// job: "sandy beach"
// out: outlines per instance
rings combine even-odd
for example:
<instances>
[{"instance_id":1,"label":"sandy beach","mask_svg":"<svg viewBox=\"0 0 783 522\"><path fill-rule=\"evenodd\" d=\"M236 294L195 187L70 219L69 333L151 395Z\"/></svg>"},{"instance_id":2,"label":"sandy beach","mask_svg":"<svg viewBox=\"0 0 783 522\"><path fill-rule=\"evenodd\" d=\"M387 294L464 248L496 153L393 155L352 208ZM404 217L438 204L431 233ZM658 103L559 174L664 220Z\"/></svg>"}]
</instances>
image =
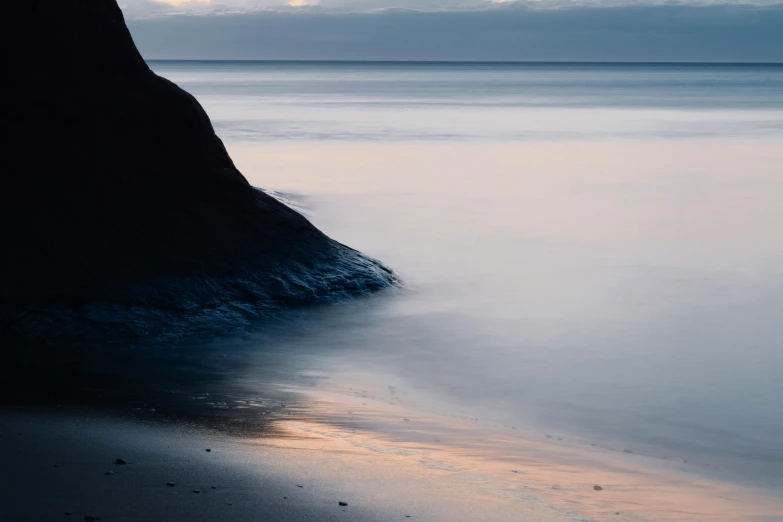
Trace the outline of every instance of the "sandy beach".
<instances>
[{"instance_id":1,"label":"sandy beach","mask_svg":"<svg viewBox=\"0 0 783 522\"><path fill-rule=\"evenodd\" d=\"M737 486L703 474L703 464L675 462L546 434L531 433L521 427L491 425L478 419L438 414L372 388L357 393L348 389L297 390L288 388L281 393L292 405L271 397L256 401L236 401L222 409L205 408L200 417L168 407L73 408L5 409L0 416L0 445L3 449L3 520L45 521L62 519L122 521L245 520L413 520L640 521L778 521L783 504L771 491Z\"/></svg>"},{"instance_id":2,"label":"sandy beach","mask_svg":"<svg viewBox=\"0 0 783 522\"><path fill-rule=\"evenodd\" d=\"M345 445L293 428L285 438L236 438L219 432L198 430L148 420L139 422L86 414L3 412L0 424L3 454L3 519L20 521L83 520L151 521L218 520L256 521L261 520L379 520L520 520L568 520L545 506L500 501L493 495L465 488L458 480L445 480L437 470L417 469L392 456ZM128 464L114 464L119 457Z\"/></svg>"}]
</instances>

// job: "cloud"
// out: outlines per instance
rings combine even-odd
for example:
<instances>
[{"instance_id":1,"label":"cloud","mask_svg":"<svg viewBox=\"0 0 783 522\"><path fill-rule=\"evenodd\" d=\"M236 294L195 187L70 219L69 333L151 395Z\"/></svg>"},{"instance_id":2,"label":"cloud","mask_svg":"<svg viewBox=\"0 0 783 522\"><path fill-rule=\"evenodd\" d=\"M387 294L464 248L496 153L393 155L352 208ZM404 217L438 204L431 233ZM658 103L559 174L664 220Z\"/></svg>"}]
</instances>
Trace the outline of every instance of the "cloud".
<instances>
[{"instance_id":1,"label":"cloud","mask_svg":"<svg viewBox=\"0 0 783 522\"><path fill-rule=\"evenodd\" d=\"M783 0L119 0L129 18L144 18L157 15L194 14L203 15L233 13L247 13L258 11L285 9L290 6L303 7L319 6L321 12L368 12L403 9L419 11L448 11L483 10L497 4L504 4L527 9L555 9L591 7L600 8L627 6L669 6L673 5L694 6L733 5L758 6L766 6L780 4Z\"/></svg>"},{"instance_id":2,"label":"cloud","mask_svg":"<svg viewBox=\"0 0 783 522\"><path fill-rule=\"evenodd\" d=\"M573 7L554 9L533 9L517 3L487 5L481 9L426 11L388 9L369 12L339 12L318 7L289 7L238 14L227 11L221 16L188 15L155 17L130 21L129 26L143 55L149 58L213 59L404 60L587 61L754 61L783 62L783 5L766 7L742 6L685 6L679 5L602 7Z\"/></svg>"}]
</instances>

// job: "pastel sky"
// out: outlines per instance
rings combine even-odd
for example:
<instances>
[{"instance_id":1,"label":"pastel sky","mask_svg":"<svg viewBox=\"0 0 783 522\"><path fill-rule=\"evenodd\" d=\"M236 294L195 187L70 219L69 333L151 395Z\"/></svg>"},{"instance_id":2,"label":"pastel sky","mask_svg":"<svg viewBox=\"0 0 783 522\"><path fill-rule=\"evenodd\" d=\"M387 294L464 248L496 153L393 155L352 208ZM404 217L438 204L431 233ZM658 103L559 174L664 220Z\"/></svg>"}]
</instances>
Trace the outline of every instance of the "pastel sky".
<instances>
[{"instance_id":1,"label":"pastel sky","mask_svg":"<svg viewBox=\"0 0 783 522\"><path fill-rule=\"evenodd\" d=\"M119 0L141 53L147 58L204 59L410 60L577 61L664 61L783 62L783 0L507 0Z\"/></svg>"}]
</instances>

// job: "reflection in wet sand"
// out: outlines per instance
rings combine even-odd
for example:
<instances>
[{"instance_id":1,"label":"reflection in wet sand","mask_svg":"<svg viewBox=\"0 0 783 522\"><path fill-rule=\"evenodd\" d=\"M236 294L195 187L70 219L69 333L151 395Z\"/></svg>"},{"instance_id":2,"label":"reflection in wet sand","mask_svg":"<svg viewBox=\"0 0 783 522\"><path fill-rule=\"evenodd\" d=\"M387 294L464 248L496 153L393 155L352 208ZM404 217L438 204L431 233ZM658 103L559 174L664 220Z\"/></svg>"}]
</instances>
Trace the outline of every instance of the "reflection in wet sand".
<instances>
[{"instance_id":1,"label":"reflection in wet sand","mask_svg":"<svg viewBox=\"0 0 783 522\"><path fill-rule=\"evenodd\" d=\"M700 520L706 521L779 520L783 502L767 492L726 483L695 474L688 464L678 460L653 458L622 448L604 448L547 434L531 433L520 427L494 425L476 418L448 416L408 407L392 393L384 397L381 389L357 392L347 388L334 387L328 390L305 392L309 406L299 419L281 424L282 439L269 439L264 443L288 447L303 447L340 455L346 462L371 460L374 466L390 467L417 474L420 486L434 482L461 495L492 496L523 516L560 516L569 520L648 520L653 521Z\"/></svg>"}]
</instances>

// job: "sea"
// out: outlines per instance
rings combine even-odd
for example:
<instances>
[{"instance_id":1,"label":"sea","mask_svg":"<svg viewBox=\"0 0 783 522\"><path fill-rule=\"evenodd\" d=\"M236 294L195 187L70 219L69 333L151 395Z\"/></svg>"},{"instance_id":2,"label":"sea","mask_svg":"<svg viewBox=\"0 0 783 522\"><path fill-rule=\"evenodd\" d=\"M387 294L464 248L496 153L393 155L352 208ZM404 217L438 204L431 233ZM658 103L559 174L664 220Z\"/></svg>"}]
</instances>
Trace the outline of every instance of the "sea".
<instances>
[{"instance_id":1,"label":"sea","mask_svg":"<svg viewBox=\"0 0 783 522\"><path fill-rule=\"evenodd\" d=\"M676 463L684 473L783 493L783 64L761 64L150 61L151 69L192 93L203 106L238 168L250 182L293 206L328 235L383 262L401 277L403 287L340 305L320 307L272 325L243 343L243 356L223 384L240 395L270 381L301 393L300 412L316 412L324 422L377 432L397 441L429 436L429 431L410 432L411 420L435 417L470 421L504 433L524 433L553 445L560 442L652 463ZM431 422L440 440L471 448L467 432ZM406 419L398 425L360 412L374 404Z\"/></svg>"}]
</instances>

